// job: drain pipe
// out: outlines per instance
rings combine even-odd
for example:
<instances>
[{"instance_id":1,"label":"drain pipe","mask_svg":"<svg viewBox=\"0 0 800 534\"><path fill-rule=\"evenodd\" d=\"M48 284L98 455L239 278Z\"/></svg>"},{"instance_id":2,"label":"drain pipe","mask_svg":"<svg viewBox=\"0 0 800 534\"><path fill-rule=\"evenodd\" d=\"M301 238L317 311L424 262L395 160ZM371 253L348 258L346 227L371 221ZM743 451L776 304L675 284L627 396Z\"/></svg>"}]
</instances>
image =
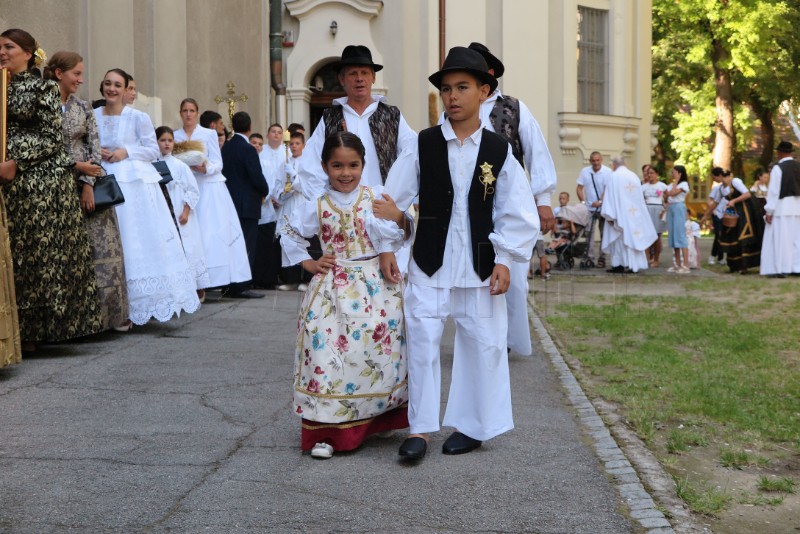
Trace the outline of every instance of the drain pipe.
<instances>
[{"instance_id":1,"label":"drain pipe","mask_svg":"<svg viewBox=\"0 0 800 534\"><path fill-rule=\"evenodd\" d=\"M286 126L286 87L282 79L283 64L282 63L282 42L283 38L282 29L282 0L270 0L269 24L271 87L275 91L276 99L276 110L277 118L274 122Z\"/></svg>"}]
</instances>

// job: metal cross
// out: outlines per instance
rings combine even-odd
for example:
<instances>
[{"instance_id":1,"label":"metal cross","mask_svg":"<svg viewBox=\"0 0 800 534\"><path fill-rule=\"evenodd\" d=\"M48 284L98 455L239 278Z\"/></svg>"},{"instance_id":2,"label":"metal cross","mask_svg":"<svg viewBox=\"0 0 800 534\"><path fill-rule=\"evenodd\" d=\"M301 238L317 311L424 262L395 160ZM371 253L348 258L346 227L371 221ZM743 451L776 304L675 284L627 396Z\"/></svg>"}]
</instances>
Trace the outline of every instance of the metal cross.
<instances>
[{"instance_id":1,"label":"metal cross","mask_svg":"<svg viewBox=\"0 0 800 534\"><path fill-rule=\"evenodd\" d=\"M227 90L227 98L217 95L214 99L217 104L223 103L224 102L228 104L228 109L229 119L232 123L232 118L235 112L235 107L237 102L245 102L249 99L245 92L235 97L235 85L231 80L226 84Z\"/></svg>"}]
</instances>

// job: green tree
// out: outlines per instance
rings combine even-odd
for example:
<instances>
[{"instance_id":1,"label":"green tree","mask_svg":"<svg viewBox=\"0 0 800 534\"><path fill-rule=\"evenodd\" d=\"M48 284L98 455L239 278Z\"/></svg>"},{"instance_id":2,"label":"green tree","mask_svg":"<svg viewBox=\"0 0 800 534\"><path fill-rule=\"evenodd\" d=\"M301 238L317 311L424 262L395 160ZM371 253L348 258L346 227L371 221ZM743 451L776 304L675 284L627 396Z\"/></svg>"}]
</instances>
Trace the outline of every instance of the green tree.
<instances>
[{"instance_id":1,"label":"green tree","mask_svg":"<svg viewBox=\"0 0 800 534\"><path fill-rule=\"evenodd\" d=\"M762 159L771 159L774 136L773 118L782 100L795 97L799 90L797 82L800 47L793 35L799 18L800 0L653 0L653 89L654 121L659 125L660 145L663 159L677 159L686 164L690 174L706 174L712 164L742 172L741 154L747 145L755 118L761 122L764 148Z\"/></svg>"}]
</instances>

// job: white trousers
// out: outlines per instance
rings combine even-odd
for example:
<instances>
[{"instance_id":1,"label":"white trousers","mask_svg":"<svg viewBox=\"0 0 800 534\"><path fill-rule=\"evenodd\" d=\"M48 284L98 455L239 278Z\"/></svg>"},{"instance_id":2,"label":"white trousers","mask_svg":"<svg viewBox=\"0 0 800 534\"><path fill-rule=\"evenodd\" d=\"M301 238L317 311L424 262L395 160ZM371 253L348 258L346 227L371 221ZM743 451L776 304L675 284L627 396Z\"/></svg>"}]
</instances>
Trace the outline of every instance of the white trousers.
<instances>
[{"instance_id":1,"label":"white trousers","mask_svg":"<svg viewBox=\"0 0 800 534\"><path fill-rule=\"evenodd\" d=\"M765 224L761 253L760 270L761 275L800 273L800 216L774 216L771 224Z\"/></svg>"},{"instance_id":2,"label":"white trousers","mask_svg":"<svg viewBox=\"0 0 800 534\"><path fill-rule=\"evenodd\" d=\"M532 356L532 346L528 314L528 305L527 301L529 288L527 276L529 269L529 263L512 262L510 268L510 288L505 296L507 307L508 325L507 346L516 353L522 356Z\"/></svg>"},{"instance_id":3,"label":"white trousers","mask_svg":"<svg viewBox=\"0 0 800 534\"><path fill-rule=\"evenodd\" d=\"M441 394L440 344L447 317L453 317L456 329L451 383L443 425L455 428L473 439L488 440L513 428L510 382L506 344L507 319L504 295L490 296L488 287L470 288L435 288L408 283L405 293L405 310L408 346L409 412L410 433L426 433L438 431Z\"/></svg>"}]
</instances>

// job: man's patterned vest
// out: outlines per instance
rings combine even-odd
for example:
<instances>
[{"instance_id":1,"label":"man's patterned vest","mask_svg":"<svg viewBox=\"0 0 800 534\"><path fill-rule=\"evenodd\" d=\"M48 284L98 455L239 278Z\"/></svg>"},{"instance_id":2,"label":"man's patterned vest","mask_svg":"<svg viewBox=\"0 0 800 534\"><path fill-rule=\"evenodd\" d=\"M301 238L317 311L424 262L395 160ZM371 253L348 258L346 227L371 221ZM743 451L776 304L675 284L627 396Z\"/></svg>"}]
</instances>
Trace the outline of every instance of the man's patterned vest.
<instances>
[{"instance_id":1,"label":"man's patterned vest","mask_svg":"<svg viewBox=\"0 0 800 534\"><path fill-rule=\"evenodd\" d=\"M507 95L502 95L502 97L497 98L490 114L490 121L495 132L508 141L511 146L513 155L524 168L523 157L523 148L519 133L520 119L520 105L518 99Z\"/></svg>"},{"instance_id":2,"label":"man's patterned vest","mask_svg":"<svg viewBox=\"0 0 800 534\"><path fill-rule=\"evenodd\" d=\"M377 154L382 181L386 180L389 170L397 157L397 143L399 131L400 117L399 108L379 102L375 112L369 117L368 122ZM339 105L334 105L323 112L322 120L324 121L327 137L334 133L346 130L344 118L343 107Z\"/></svg>"}]
</instances>

